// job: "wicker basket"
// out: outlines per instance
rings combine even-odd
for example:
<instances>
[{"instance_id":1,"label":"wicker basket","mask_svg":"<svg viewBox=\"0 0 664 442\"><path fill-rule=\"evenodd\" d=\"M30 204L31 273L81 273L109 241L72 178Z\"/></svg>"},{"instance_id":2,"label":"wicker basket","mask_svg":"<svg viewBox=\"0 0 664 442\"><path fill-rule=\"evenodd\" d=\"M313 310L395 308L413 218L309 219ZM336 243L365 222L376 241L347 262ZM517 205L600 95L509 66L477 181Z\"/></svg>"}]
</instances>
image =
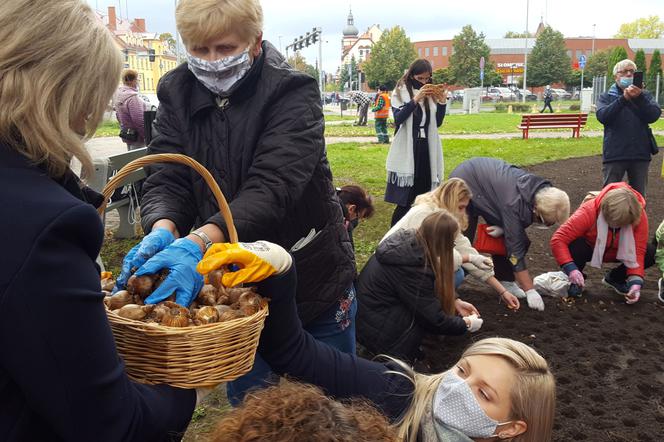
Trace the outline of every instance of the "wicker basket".
<instances>
[{"instance_id":1,"label":"wicker basket","mask_svg":"<svg viewBox=\"0 0 664 442\"><path fill-rule=\"evenodd\" d=\"M269 309L265 300L260 310L252 316L219 323L179 328L146 323L121 317L107 309L107 314L119 353L124 359L128 376L138 382L148 384L167 384L182 388L212 387L220 383L233 380L248 372L252 368L259 339ZM103 194L107 202L117 186L132 172L146 165L163 162L174 162L190 166L202 176L212 191L227 225L231 242L237 242L237 234L228 205L219 187L209 172L200 164L187 156L175 154L157 154L143 157L131 162L121 169L105 186ZM99 208L100 215L105 210L106 202Z\"/></svg>"}]
</instances>

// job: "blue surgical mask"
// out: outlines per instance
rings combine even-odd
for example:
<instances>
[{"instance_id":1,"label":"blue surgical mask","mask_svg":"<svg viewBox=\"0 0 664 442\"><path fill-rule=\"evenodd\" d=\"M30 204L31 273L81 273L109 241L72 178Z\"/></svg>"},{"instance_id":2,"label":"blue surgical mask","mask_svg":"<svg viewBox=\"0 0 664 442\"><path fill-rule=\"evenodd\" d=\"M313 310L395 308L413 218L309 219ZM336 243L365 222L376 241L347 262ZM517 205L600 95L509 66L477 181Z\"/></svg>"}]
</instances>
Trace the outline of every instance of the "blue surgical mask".
<instances>
[{"instance_id":1,"label":"blue surgical mask","mask_svg":"<svg viewBox=\"0 0 664 442\"><path fill-rule=\"evenodd\" d=\"M197 79L211 91L218 95L225 95L238 81L244 77L251 67L252 61L249 56L249 47L246 50L237 55L226 57L213 61L204 60L187 53L188 69L195 75Z\"/></svg>"},{"instance_id":2,"label":"blue surgical mask","mask_svg":"<svg viewBox=\"0 0 664 442\"><path fill-rule=\"evenodd\" d=\"M458 431L471 438L486 438L495 437L497 427L512 422L508 421L501 423L491 418L484 412L466 381L450 370L446 374L441 381L434 396L433 405L433 416L435 420L442 424Z\"/></svg>"},{"instance_id":3,"label":"blue surgical mask","mask_svg":"<svg viewBox=\"0 0 664 442\"><path fill-rule=\"evenodd\" d=\"M633 77L620 77L619 82L620 87L624 89L632 85L633 83Z\"/></svg>"}]
</instances>

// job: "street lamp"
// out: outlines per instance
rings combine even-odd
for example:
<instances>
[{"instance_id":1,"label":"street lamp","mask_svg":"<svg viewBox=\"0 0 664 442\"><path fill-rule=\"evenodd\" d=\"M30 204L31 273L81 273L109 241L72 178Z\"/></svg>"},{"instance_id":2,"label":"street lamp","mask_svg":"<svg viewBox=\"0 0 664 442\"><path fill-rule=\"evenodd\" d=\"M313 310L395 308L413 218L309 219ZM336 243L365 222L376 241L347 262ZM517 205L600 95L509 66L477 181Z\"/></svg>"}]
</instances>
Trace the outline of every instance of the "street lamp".
<instances>
[{"instance_id":1,"label":"street lamp","mask_svg":"<svg viewBox=\"0 0 664 442\"><path fill-rule=\"evenodd\" d=\"M526 0L527 7L526 10L526 36L525 40L524 59L524 64L523 85L523 89L526 90L527 88L527 62L528 40L528 27L529 5L529 0ZM527 102L526 101L526 95L524 92L523 97L523 103Z\"/></svg>"},{"instance_id":2,"label":"street lamp","mask_svg":"<svg viewBox=\"0 0 664 442\"><path fill-rule=\"evenodd\" d=\"M595 45L595 35L596 24L593 24L593 32L592 45L591 56L594 55Z\"/></svg>"},{"instance_id":3,"label":"street lamp","mask_svg":"<svg viewBox=\"0 0 664 442\"><path fill-rule=\"evenodd\" d=\"M514 85L515 85L514 76L514 70L516 66L517 65L513 64L511 66L511 84Z\"/></svg>"}]
</instances>

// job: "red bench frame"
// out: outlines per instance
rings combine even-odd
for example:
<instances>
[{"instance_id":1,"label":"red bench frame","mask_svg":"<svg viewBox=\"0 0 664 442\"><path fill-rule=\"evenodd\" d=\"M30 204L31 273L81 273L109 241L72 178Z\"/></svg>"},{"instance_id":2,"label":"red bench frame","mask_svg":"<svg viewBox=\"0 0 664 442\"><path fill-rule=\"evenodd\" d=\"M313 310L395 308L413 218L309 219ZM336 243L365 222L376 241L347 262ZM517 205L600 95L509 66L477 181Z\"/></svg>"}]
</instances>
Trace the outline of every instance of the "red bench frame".
<instances>
[{"instance_id":1,"label":"red bench frame","mask_svg":"<svg viewBox=\"0 0 664 442\"><path fill-rule=\"evenodd\" d=\"M568 113L566 114L540 113L534 114L526 114L522 115L522 119L520 124L517 128L523 130L522 139L529 139L529 129L549 129L572 128L572 137L580 138L580 129L585 126L588 117L588 113Z\"/></svg>"}]
</instances>

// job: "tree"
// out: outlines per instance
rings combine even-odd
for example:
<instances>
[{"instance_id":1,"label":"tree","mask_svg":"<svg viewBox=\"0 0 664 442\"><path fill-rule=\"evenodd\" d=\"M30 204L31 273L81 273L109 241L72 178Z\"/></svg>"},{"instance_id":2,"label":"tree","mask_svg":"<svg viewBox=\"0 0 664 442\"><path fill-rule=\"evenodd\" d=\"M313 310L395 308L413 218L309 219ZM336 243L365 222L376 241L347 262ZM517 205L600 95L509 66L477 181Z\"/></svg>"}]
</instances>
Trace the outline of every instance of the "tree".
<instances>
[{"instance_id":1,"label":"tree","mask_svg":"<svg viewBox=\"0 0 664 442\"><path fill-rule=\"evenodd\" d=\"M638 49L635 54L634 63L635 63L637 67L637 71L646 72L647 68L645 54L643 50L644 49Z\"/></svg>"},{"instance_id":2,"label":"tree","mask_svg":"<svg viewBox=\"0 0 664 442\"><path fill-rule=\"evenodd\" d=\"M176 46L176 41L171 33L166 32L159 35L159 40L168 44L170 48L175 48Z\"/></svg>"},{"instance_id":3,"label":"tree","mask_svg":"<svg viewBox=\"0 0 664 442\"><path fill-rule=\"evenodd\" d=\"M341 66L339 78L340 78L340 87L342 91L346 90L348 84L348 90L353 90L353 83L357 84L358 71L357 63L353 55L351 58L351 62L345 64ZM352 81L352 83L349 83L349 77Z\"/></svg>"},{"instance_id":4,"label":"tree","mask_svg":"<svg viewBox=\"0 0 664 442\"><path fill-rule=\"evenodd\" d=\"M398 80L402 77L404 72L417 57L415 50L410 40L407 36L403 28L397 26L386 30L372 48L369 58L363 65L363 71L366 75L367 82L371 88L384 84L390 89L394 88Z\"/></svg>"},{"instance_id":5,"label":"tree","mask_svg":"<svg viewBox=\"0 0 664 442\"><path fill-rule=\"evenodd\" d=\"M480 74L480 69L479 64L482 56L485 60L484 70L486 75L493 76L494 70L493 63L489 61L490 47L484 42L485 37L483 33L477 34L473 29L471 25L467 25L462 28L461 33L453 37L453 45L454 51L450 58L450 62L449 69L455 84L468 87L475 87L481 85ZM484 84L492 84L486 76Z\"/></svg>"},{"instance_id":6,"label":"tree","mask_svg":"<svg viewBox=\"0 0 664 442\"><path fill-rule=\"evenodd\" d=\"M558 31L553 30L550 26L546 26L537 39L531 55L528 61L528 85L537 86L541 86L558 82L564 82L570 78L571 72L571 61L566 49L563 35Z\"/></svg>"},{"instance_id":7,"label":"tree","mask_svg":"<svg viewBox=\"0 0 664 442\"><path fill-rule=\"evenodd\" d=\"M287 60L288 64L295 69L302 72L306 73L314 78L318 83L319 79L318 69L315 67L307 63L305 58L298 52L295 52L295 54L290 56Z\"/></svg>"},{"instance_id":8,"label":"tree","mask_svg":"<svg viewBox=\"0 0 664 442\"><path fill-rule=\"evenodd\" d=\"M606 75L608 68L608 61L611 50L606 50L598 51L594 53L594 55L590 56L588 60L586 65L585 74L590 77L601 76Z\"/></svg>"},{"instance_id":9,"label":"tree","mask_svg":"<svg viewBox=\"0 0 664 442\"><path fill-rule=\"evenodd\" d=\"M565 82L566 87L579 88L581 81L581 70L574 69L570 71L570 76ZM592 76L584 69L583 80L583 86L588 87L592 86Z\"/></svg>"},{"instance_id":10,"label":"tree","mask_svg":"<svg viewBox=\"0 0 664 442\"><path fill-rule=\"evenodd\" d=\"M535 36L532 33L528 32L520 32L508 31L504 36L503 38L527 38L525 37L531 38Z\"/></svg>"},{"instance_id":11,"label":"tree","mask_svg":"<svg viewBox=\"0 0 664 442\"><path fill-rule=\"evenodd\" d=\"M627 59L628 57L627 53L624 47L618 46L619 47L614 47L609 56L607 66L607 88L613 83L610 79L614 78L613 70L616 64L620 61Z\"/></svg>"},{"instance_id":12,"label":"tree","mask_svg":"<svg viewBox=\"0 0 664 442\"><path fill-rule=\"evenodd\" d=\"M664 37L664 22L660 20L656 14L645 18L640 18L632 22L622 24L617 34L615 34L615 38L631 38L654 39L658 39Z\"/></svg>"},{"instance_id":13,"label":"tree","mask_svg":"<svg viewBox=\"0 0 664 442\"><path fill-rule=\"evenodd\" d=\"M454 81L449 68L441 68L434 71L432 75L433 83L438 84L452 84Z\"/></svg>"},{"instance_id":14,"label":"tree","mask_svg":"<svg viewBox=\"0 0 664 442\"><path fill-rule=\"evenodd\" d=\"M658 49L654 49L651 60L650 67L647 73L647 81L646 85L647 89L654 92L656 89L656 84L658 73L661 81L662 75L662 65L660 52Z\"/></svg>"}]
</instances>

